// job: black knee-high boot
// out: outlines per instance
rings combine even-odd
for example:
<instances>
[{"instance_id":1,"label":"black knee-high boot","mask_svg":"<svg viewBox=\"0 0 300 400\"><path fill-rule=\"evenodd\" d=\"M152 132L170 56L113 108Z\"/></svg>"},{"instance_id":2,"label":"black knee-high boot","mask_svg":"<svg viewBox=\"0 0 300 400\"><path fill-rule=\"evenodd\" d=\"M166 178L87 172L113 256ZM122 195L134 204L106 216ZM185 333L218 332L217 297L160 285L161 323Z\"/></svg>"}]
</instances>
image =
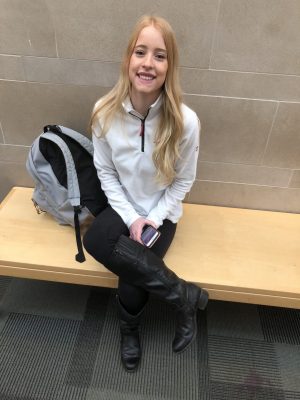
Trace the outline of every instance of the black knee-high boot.
<instances>
[{"instance_id":1,"label":"black knee-high boot","mask_svg":"<svg viewBox=\"0 0 300 400\"><path fill-rule=\"evenodd\" d=\"M117 296L117 302L119 313L120 322L121 344L121 360L123 365L128 372L134 372L138 366L141 356L141 350L139 336L139 327L142 314L143 310L142 310L136 315L131 315L124 307L120 301L119 296Z\"/></svg>"},{"instance_id":2,"label":"black knee-high boot","mask_svg":"<svg viewBox=\"0 0 300 400\"><path fill-rule=\"evenodd\" d=\"M177 320L175 336L173 343L173 348L174 352L180 352L186 349L196 336L197 330L197 325L196 321L198 309L204 309L208 301L208 293L204 290L191 283L188 283L178 277L174 272L167 268L163 261L150 250L141 244L122 235L115 246L109 261L109 269L123 279L133 284L141 287L168 302L176 306L177 312Z\"/></svg>"}]
</instances>

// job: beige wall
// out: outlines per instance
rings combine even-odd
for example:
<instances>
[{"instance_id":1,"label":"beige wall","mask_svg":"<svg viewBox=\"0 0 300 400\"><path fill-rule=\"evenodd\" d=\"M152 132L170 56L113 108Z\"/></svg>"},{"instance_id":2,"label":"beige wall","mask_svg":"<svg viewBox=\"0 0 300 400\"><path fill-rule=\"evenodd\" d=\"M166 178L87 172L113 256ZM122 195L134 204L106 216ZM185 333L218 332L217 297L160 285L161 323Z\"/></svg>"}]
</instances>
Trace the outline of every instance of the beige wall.
<instances>
[{"instance_id":1,"label":"beige wall","mask_svg":"<svg viewBox=\"0 0 300 400\"><path fill-rule=\"evenodd\" d=\"M300 206L300 0L195 0L182 2L178 0L155 1L137 0L0 0L0 198L14 185L33 185L23 166L30 145L46 123L61 124L84 132L93 103L114 84L117 78L120 58L133 23L143 13L156 13L166 17L175 28L181 52L181 74L186 103L198 112L202 125L201 148L197 180L187 200L198 203L299 212Z\"/></svg>"}]
</instances>

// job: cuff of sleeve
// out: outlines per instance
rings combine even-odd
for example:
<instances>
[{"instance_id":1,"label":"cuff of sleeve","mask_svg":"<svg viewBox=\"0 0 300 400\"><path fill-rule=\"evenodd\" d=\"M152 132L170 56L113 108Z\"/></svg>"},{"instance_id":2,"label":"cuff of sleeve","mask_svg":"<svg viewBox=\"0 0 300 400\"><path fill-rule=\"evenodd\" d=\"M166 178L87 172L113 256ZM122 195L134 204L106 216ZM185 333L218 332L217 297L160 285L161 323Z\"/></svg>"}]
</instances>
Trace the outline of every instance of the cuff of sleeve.
<instances>
[{"instance_id":1,"label":"cuff of sleeve","mask_svg":"<svg viewBox=\"0 0 300 400\"><path fill-rule=\"evenodd\" d=\"M140 215L136 213L135 213L131 215L130 216L126 221L127 222L125 222L128 228L129 229L133 222L139 218L140 218Z\"/></svg>"},{"instance_id":2,"label":"cuff of sleeve","mask_svg":"<svg viewBox=\"0 0 300 400\"><path fill-rule=\"evenodd\" d=\"M157 228L161 226L163 223L163 219L159 217L159 216L154 213L152 213L150 212L147 217L147 219L154 222L157 227Z\"/></svg>"}]
</instances>

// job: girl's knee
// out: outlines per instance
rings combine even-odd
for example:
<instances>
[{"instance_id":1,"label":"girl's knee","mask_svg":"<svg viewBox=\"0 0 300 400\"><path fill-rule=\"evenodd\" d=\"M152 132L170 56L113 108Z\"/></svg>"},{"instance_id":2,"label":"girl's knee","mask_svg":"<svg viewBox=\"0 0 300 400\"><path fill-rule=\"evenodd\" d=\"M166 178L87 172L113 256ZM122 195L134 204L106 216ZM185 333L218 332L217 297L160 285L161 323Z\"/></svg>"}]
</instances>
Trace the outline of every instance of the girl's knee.
<instances>
[{"instance_id":1,"label":"girl's knee","mask_svg":"<svg viewBox=\"0 0 300 400\"><path fill-rule=\"evenodd\" d=\"M83 245L86 251L94 258L99 262L105 265L109 256L109 250L107 246L106 245L105 240L101 240L101 235L97 232L91 227L85 234L82 240Z\"/></svg>"},{"instance_id":2,"label":"girl's knee","mask_svg":"<svg viewBox=\"0 0 300 400\"><path fill-rule=\"evenodd\" d=\"M82 239L82 242L85 249L89 254L91 254L93 250L94 246L94 240L93 235L90 234L90 230L87 230L87 231L84 235Z\"/></svg>"},{"instance_id":3,"label":"girl's knee","mask_svg":"<svg viewBox=\"0 0 300 400\"><path fill-rule=\"evenodd\" d=\"M121 234L129 234L128 229L117 213L109 207L102 212L102 213L98 215L89 228L84 236L82 241L85 248L87 252L99 262L106 266L108 260L113 250L115 244L118 240Z\"/></svg>"}]
</instances>

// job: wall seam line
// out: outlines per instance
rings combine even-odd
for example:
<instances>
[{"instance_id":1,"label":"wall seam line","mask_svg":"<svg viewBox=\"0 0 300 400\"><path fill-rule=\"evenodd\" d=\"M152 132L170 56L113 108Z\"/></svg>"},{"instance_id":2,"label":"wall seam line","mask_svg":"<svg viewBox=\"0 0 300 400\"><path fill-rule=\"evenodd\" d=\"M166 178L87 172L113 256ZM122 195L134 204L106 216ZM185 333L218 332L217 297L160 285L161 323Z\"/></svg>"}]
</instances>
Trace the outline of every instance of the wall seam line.
<instances>
[{"instance_id":1,"label":"wall seam line","mask_svg":"<svg viewBox=\"0 0 300 400\"><path fill-rule=\"evenodd\" d=\"M212 41L210 55L209 60L209 64L208 66L210 70L210 68L212 59L214 51L215 41L218 28L218 22L220 9L221 3L222 0L219 0L218 3L216 14L214 30L213 37Z\"/></svg>"},{"instance_id":2,"label":"wall seam line","mask_svg":"<svg viewBox=\"0 0 300 400\"><path fill-rule=\"evenodd\" d=\"M288 188L290 188L290 185L294 174L295 170L291 170L291 171L288 183Z\"/></svg>"},{"instance_id":3,"label":"wall seam line","mask_svg":"<svg viewBox=\"0 0 300 400\"><path fill-rule=\"evenodd\" d=\"M277 118L280 102L278 102L277 105L272 121L272 122L268 135L264 151L261 157L261 160L259 164L260 165L264 164L264 161L269 144L270 140L273 130L276 118Z\"/></svg>"},{"instance_id":4,"label":"wall seam line","mask_svg":"<svg viewBox=\"0 0 300 400\"><path fill-rule=\"evenodd\" d=\"M4 132L2 127L1 120L0 123L0 130L3 140L3 144L5 145L6 144Z\"/></svg>"},{"instance_id":5,"label":"wall seam line","mask_svg":"<svg viewBox=\"0 0 300 400\"><path fill-rule=\"evenodd\" d=\"M183 92L183 95L198 97L209 97L213 98L232 99L241 100L256 101L271 102L275 103L294 104L300 104L300 101L281 100L273 99L252 98L248 97L226 96L222 95L200 94L198 93L191 93Z\"/></svg>"},{"instance_id":6,"label":"wall seam line","mask_svg":"<svg viewBox=\"0 0 300 400\"><path fill-rule=\"evenodd\" d=\"M285 77L289 77L300 78L300 75L296 74L290 74L280 73L261 71L252 71L234 70L230 70L213 68L209 67L210 68L205 68L194 66L196 67L184 65L180 65L179 68L182 69L196 70L200 71L217 72L222 72L236 74L260 75L273 76Z\"/></svg>"},{"instance_id":7,"label":"wall seam line","mask_svg":"<svg viewBox=\"0 0 300 400\"><path fill-rule=\"evenodd\" d=\"M245 166L250 167L265 168L275 170L294 170L293 168L283 167L270 166L262 164L262 165L255 163L248 163L238 162L218 161L212 161L199 159L199 164L203 163L208 164L214 164L214 165L218 164L222 164L236 166Z\"/></svg>"},{"instance_id":8,"label":"wall seam line","mask_svg":"<svg viewBox=\"0 0 300 400\"><path fill-rule=\"evenodd\" d=\"M32 146L30 145L23 145L19 144L7 143L0 143L0 145L6 146L19 147L29 148Z\"/></svg>"},{"instance_id":9,"label":"wall seam line","mask_svg":"<svg viewBox=\"0 0 300 400\"><path fill-rule=\"evenodd\" d=\"M228 184L232 184L242 186L253 186L271 188L283 189L294 190L300 190L300 188L292 188L285 186L267 185L260 184L256 183L236 182L232 181L222 181L214 180L196 179L195 182L208 182L215 183Z\"/></svg>"}]
</instances>

